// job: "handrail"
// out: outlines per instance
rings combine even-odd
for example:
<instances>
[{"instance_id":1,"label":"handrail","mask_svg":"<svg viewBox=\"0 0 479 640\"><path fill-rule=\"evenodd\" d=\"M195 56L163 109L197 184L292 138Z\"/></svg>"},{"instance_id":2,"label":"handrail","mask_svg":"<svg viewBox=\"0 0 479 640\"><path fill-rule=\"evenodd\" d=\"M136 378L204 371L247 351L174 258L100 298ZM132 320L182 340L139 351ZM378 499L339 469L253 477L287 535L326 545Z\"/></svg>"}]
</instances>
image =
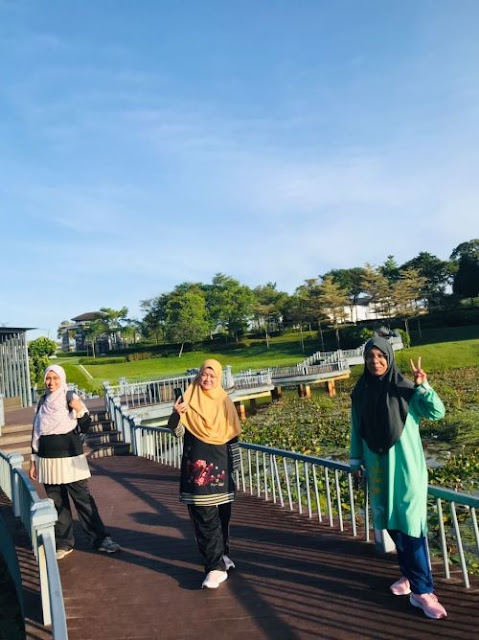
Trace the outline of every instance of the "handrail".
<instances>
[{"instance_id":1,"label":"handrail","mask_svg":"<svg viewBox=\"0 0 479 640\"><path fill-rule=\"evenodd\" d=\"M364 527L364 540L370 541L370 530L369 501L366 480L363 486L364 492L359 493L354 486L354 470L346 463L293 452L262 445L240 442L241 460L240 469L235 472L237 485L241 490L297 511L301 514L305 509L309 518L315 517L322 523L324 510L330 527L337 526L342 533L348 528L356 538L359 525ZM443 561L446 579L450 578L450 559L448 549L452 540L457 550L459 563L465 588L470 588L468 565L472 562L469 553L475 558L479 553L479 531L476 512L479 507L479 497L454 491L450 489L428 485L428 519L437 525L439 533L439 548ZM175 437L169 429L162 427L147 426L136 424L131 428L135 454L177 468L181 467L182 439ZM450 504L451 524L446 526L442 503ZM382 540L382 532L374 530L376 542ZM345 492L348 497L343 501Z\"/></svg>"},{"instance_id":2,"label":"handrail","mask_svg":"<svg viewBox=\"0 0 479 640\"><path fill-rule=\"evenodd\" d=\"M5 421L4 402L4 398L3 394L0 393L0 437L2 434L2 427L5 426Z\"/></svg>"},{"instance_id":3,"label":"handrail","mask_svg":"<svg viewBox=\"0 0 479 640\"><path fill-rule=\"evenodd\" d=\"M56 555L56 551L54 526L57 519L57 513L52 500L48 498L40 499L33 485L22 468L23 456L18 453L7 455L0 450L0 486L12 502L13 511L15 516L20 518L29 536L37 562L39 572L43 619L45 627L51 626L54 640L68 640L67 625L61 583ZM6 469L7 464L10 472L10 479L8 480Z\"/></svg>"}]
</instances>

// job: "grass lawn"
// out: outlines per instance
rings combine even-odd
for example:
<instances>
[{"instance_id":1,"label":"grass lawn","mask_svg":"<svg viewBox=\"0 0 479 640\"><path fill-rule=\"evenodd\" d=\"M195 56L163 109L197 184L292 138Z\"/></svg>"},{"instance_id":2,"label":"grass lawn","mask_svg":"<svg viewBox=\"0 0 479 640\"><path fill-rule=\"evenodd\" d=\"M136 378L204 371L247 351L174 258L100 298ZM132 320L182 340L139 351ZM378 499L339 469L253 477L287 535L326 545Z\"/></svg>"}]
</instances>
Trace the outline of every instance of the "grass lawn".
<instances>
[{"instance_id":1,"label":"grass lawn","mask_svg":"<svg viewBox=\"0 0 479 640\"><path fill-rule=\"evenodd\" d=\"M84 365L88 372L94 378L89 382L95 386L107 380L114 384L122 377L132 380L146 380L159 377L168 376L183 375L187 369L199 367L206 358L216 358L223 366L231 364L234 374L249 368L259 369L271 366L292 365L296 364L319 349L319 344L311 340L305 341L305 353L303 353L299 339L287 340L282 339L273 339L270 343L270 349L266 347L265 341L252 341L250 345L233 348L229 348L222 352L220 348L215 351L204 351L186 352L181 356L157 357L138 361L110 364L101 364L101 358L98 358L99 365ZM68 381L75 375L75 382L81 386L80 378L85 384L88 379L79 366L79 359L72 357L59 357L54 361L66 368Z\"/></svg>"},{"instance_id":2,"label":"grass lawn","mask_svg":"<svg viewBox=\"0 0 479 640\"><path fill-rule=\"evenodd\" d=\"M79 359L75 357L59 357L54 361L66 368L68 380L85 388L100 387L103 381L107 380L114 384L122 377L131 380L146 380L155 378L182 375L190 368L198 367L207 358L215 358L224 365L231 365L234 374L246 369L259 369L276 366L296 364L312 353L319 349L319 341L313 341L310 336L305 342L305 354L302 350L299 335L292 340L290 334L288 340L283 336L271 340L268 350L265 341L252 341L245 346L229 347L224 350L215 346L215 351L198 351L184 353L181 358L175 356L150 358L145 360L112 364L101 364L101 357L98 365L84 365L92 379L88 377L79 365ZM437 329L423 331L423 340L430 340L429 344L421 344L405 350L396 352L397 362L403 372L408 374L410 358L417 360L418 356L422 356L422 363L426 372L442 371L464 367L479 365L479 326ZM363 367L356 366L352 368L352 378L360 375Z\"/></svg>"}]
</instances>

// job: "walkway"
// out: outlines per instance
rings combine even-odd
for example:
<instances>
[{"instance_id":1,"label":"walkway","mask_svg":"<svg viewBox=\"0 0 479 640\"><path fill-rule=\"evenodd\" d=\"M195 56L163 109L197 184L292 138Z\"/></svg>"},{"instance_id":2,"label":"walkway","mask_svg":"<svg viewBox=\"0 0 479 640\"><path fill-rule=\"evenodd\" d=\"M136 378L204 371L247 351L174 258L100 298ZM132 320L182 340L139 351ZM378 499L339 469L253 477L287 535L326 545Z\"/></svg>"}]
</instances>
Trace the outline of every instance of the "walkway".
<instances>
[{"instance_id":1,"label":"walkway","mask_svg":"<svg viewBox=\"0 0 479 640\"><path fill-rule=\"evenodd\" d=\"M463 589L459 572L453 581L442 581L440 566L436 571L438 592L449 613L448 620L431 621L410 606L407 599L390 595L388 585L398 576L394 557L381 558L376 555L373 546L339 534L307 518L241 493L233 509L231 554L237 565L229 580L216 591L201 590L202 572L185 506L178 502L178 472L141 458L119 456L91 460L92 473L91 488L112 537L122 545L123 552L110 556L92 552L82 531L77 527L75 552L59 563L67 614L70 640L184 640L192 638L213 640L312 639L384 640L392 638L450 640L454 638L470 640L477 639L479 626L479 579L473 579L473 589ZM31 640L51 638L39 622L38 581L32 555L17 524L16 535L28 601L27 637Z\"/></svg>"},{"instance_id":2,"label":"walkway","mask_svg":"<svg viewBox=\"0 0 479 640\"><path fill-rule=\"evenodd\" d=\"M147 640L199 638L239 640L319 638L341 639L433 638L437 639L476 638L479 627L479 584L467 592L457 582L447 583L438 580L438 591L451 615L446 621L429 621L406 600L389 595L387 587L398 573L393 558L383 559L376 557L373 546L336 535L305 518L247 496L241 496L235 506L232 527L232 556L237 563L237 569L219 590L209 591L199 589L203 577L185 508L177 499L177 472L143 459L127 457L92 460L92 490L114 539L121 543L123 551L117 555L106 556L90 551L82 531L78 532L76 551L60 563L70 640L143 639Z\"/></svg>"}]
</instances>

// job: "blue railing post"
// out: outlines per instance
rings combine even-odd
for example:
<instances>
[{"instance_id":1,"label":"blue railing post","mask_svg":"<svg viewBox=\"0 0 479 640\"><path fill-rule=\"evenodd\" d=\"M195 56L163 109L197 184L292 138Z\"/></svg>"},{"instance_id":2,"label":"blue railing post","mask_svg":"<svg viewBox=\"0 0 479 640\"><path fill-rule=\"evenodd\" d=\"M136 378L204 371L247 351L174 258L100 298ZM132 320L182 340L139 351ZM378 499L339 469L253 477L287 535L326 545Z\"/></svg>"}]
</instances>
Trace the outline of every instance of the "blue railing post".
<instances>
[{"instance_id":1,"label":"blue railing post","mask_svg":"<svg viewBox=\"0 0 479 640\"><path fill-rule=\"evenodd\" d=\"M11 498L15 517L19 517L21 515L20 508L21 510L20 489L20 478L16 470L21 471L24 459L22 455L18 453L13 453L8 456L8 460L11 468L11 488L12 494Z\"/></svg>"}]
</instances>

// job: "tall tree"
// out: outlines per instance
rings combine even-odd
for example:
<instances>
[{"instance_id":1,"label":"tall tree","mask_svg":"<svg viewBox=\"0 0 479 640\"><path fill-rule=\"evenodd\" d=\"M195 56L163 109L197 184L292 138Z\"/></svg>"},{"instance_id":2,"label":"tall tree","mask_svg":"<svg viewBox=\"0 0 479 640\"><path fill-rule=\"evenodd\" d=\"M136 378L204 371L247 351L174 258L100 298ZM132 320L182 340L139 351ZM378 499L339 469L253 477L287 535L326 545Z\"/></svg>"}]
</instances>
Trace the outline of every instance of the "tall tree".
<instances>
[{"instance_id":1,"label":"tall tree","mask_svg":"<svg viewBox=\"0 0 479 640\"><path fill-rule=\"evenodd\" d=\"M332 276L334 282L339 285L342 289L346 290L349 300L351 320L355 323L354 313L354 309L356 306L360 295L363 291L362 287L362 283L364 275L364 268L360 267L353 267L355 268L343 269L333 269L322 276L324 278L329 275Z\"/></svg>"},{"instance_id":2,"label":"tall tree","mask_svg":"<svg viewBox=\"0 0 479 640\"><path fill-rule=\"evenodd\" d=\"M471 299L471 307L473 304L473 299L479 295L479 260L471 257L467 255L463 255L458 262L458 269L454 277L453 286L453 292L462 297Z\"/></svg>"},{"instance_id":3,"label":"tall tree","mask_svg":"<svg viewBox=\"0 0 479 640\"><path fill-rule=\"evenodd\" d=\"M322 351L326 350L325 349L322 328L322 321L327 320L328 316L322 306L322 303L320 297L321 285L318 278L311 278L305 280L303 284L297 287L295 294L301 297L302 301L302 306L305 315L304 320L310 325L317 322L320 338Z\"/></svg>"},{"instance_id":4,"label":"tall tree","mask_svg":"<svg viewBox=\"0 0 479 640\"><path fill-rule=\"evenodd\" d=\"M406 331L409 339L409 326L408 322L410 318L419 314L418 300L423 297L423 290L426 282L425 278L421 276L419 270L411 268L402 270L401 269L399 278L394 284L392 290L392 302L394 310L396 316L403 317Z\"/></svg>"},{"instance_id":5,"label":"tall tree","mask_svg":"<svg viewBox=\"0 0 479 640\"><path fill-rule=\"evenodd\" d=\"M472 240L465 242L459 244L452 252L450 258L452 260L457 261L461 258L466 256L475 260L479 260L479 239L472 239Z\"/></svg>"},{"instance_id":6,"label":"tall tree","mask_svg":"<svg viewBox=\"0 0 479 640\"><path fill-rule=\"evenodd\" d=\"M455 248L451 254L451 258L456 264L457 270L454 276L453 285L453 292L459 296L471 299L471 306L473 303L473 299L479 295L479 239L473 239L473 240L461 243Z\"/></svg>"},{"instance_id":7,"label":"tall tree","mask_svg":"<svg viewBox=\"0 0 479 640\"><path fill-rule=\"evenodd\" d=\"M283 309L284 317L289 324L299 327L302 352L304 353L305 351L303 335L303 324L307 322L307 300L304 294L301 290L297 290L293 295L288 297Z\"/></svg>"},{"instance_id":8,"label":"tall tree","mask_svg":"<svg viewBox=\"0 0 479 640\"><path fill-rule=\"evenodd\" d=\"M424 280L422 296L427 299L429 304L437 304L444 296L446 287L452 280L454 270L451 261L442 261L437 257L427 252L420 252L416 257L403 264L400 269L401 272L412 268L417 270L419 274Z\"/></svg>"},{"instance_id":9,"label":"tall tree","mask_svg":"<svg viewBox=\"0 0 479 640\"><path fill-rule=\"evenodd\" d=\"M100 308L101 316L100 322L103 323L104 331L110 338L113 345L118 346L118 339L122 329L126 325L127 321L128 308L125 306L118 310L107 307Z\"/></svg>"},{"instance_id":10,"label":"tall tree","mask_svg":"<svg viewBox=\"0 0 479 640\"><path fill-rule=\"evenodd\" d=\"M207 288L207 304L209 316L215 327L220 326L224 327L229 335L237 339L239 334L244 328L252 316L253 307L255 299L254 294L251 289L233 278L222 273L218 273L213 277L212 285Z\"/></svg>"},{"instance_id":11,"label":"tall tree","mask_svg":"<svg viewBox=\"0 0 479 640\"><path fill-rule=\"evenodd\" d=\"M367 263L364 268L364 273L361 286L363 291L370 297L370 300L376 311L385 316L389 319L391 315L391 287L387 278L381 273L380 269L376 269Z\"/></svg>"},{"instance_id":12,"label":"tall tree","mask_svg":"<svg viewBox=\"0 0 479 640\"><path fill-rule=\"evenodd\" d=\"M89 322L87 327L85 329L85 335L88 342L90 342L92 349L93 358L96 358L96 342L98 338L102 335L107 333L108 328L102 319L97 319Z\"/></svg>"},{"instance_id":13,"label":"tall tree","mask_svg":"<svg viewBox=\"0 0 479 640\"><path fill-rule=\"evenodd\" d=\"M164 340L166 335L166 311L168 302L171 294L164 293L154 298L141 301L140 305L144 315L141 320L141 324L140 329L141 333L145 338L154 339L155 343L159 344L160 340Z\"/></svg>"},{"instance_id":14,"label":"tall tree","mask_svg":"<svg viewBox=\"0 0 479 640\"><path fill-rule=\"evenodd\" d=\"M185 343L192 343L204 340L209 335L209 327L207 313L205 296L204 292L199 289L192 289L186 292L180 291L174 291L171 295L167 305L166 313L167 317L166 322L166 331L168 339L181 344L180 350L178 355L181 357Z\"/></svg>"},{"instance_id":15,"label":"tall tree","mask_svg":"<svg viewBox=\"0 0 479 640\"><path fill-rule=\"evenodd\" d=\"M255 298L255 302L253 307L254 317L258 325L262 327L265 333L267 347L269 348L270 331L274 326L279 328L281 324L284 306L289 294L277 290L276 283L269 282L265 285L256 287L253 291Z\"/></svg>"},{"instance_id":16,"label":"tall tree","mask_svg":"<svg viewBox=\"0 0 479 640\"><path fill-rule=\"evenodd\" d=\"M49 357L53 355L57 348L57 344L51 339L44 337L40 337L28 343L28 349L31 380L36 383L42 383L44 371L49 364Z\"/></svg>"},{"instance_id":17,"label":"tall tree","mask_svg":"<svg viewBox=\"0 0 479 640\"><path fill-rule=\"evenodd\" d=\"M321 307L324 311L331 318L335 331L338 348L340 349L339 330L338 326L340 322L344 322L346 314L345 309L348 305L349 301L346 289L335 283L332 276L326 276L323 280L319 288L319 299Z\"/></svg>"},{"instance_id":18,"label":"tall tree","mask_svg":"<svg viewBox=\"0 0 479 640\"><path fill-rule=\"evenodd\" d=\"M388 255L386 260L383 265L379 266L378 270L387 280L391 285L398 280L400 276L400 270L398 265L393 255Z\"/></svg>"}]
</instances>

